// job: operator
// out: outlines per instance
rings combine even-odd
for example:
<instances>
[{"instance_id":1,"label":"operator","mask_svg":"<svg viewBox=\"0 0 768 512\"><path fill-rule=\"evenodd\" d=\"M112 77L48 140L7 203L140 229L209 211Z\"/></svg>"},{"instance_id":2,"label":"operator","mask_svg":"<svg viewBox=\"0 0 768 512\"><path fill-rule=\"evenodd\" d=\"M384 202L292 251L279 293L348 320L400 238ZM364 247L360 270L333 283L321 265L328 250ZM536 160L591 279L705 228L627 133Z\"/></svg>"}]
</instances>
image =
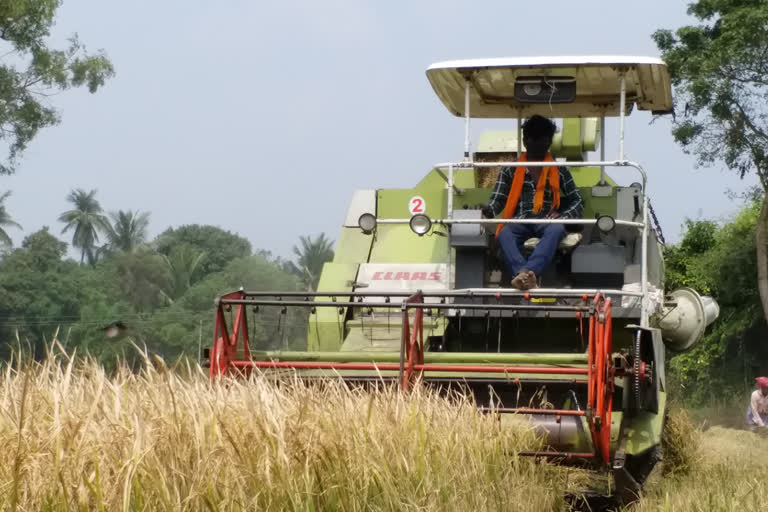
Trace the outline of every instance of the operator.
<instances>
[{"instance_id":1,"label":"operator","mask_svg":"<svg viewBox=\"0 0 768 512\"><path fill-rule=\"evenodd\" d=\"M752 428L759 427L764 427L768 426L768 377L757 377L756 380L758 387L751 395L750 405L747 411L746 417L747 425Z\"/></svg>"},{"instance_id":2,"label":"operator","mask_svg":"<svg viewBox=\"0 0 768 512\"><path fill-rule=\"evenodd\" d=\"M527 151L522 153L517 162L553 162L550 167L504 167L500 171L488 205L483 211L485 217L494 218L501 212L503 219L570 219L582 217L584 202L570 172L566 167L553 165L555 161L548 152L557 129L554 121L539 115L532 115L522 126L524 144ZM495 235L501 250L505 267L513 278L510 286L522 290L534 288L538 285L538 277L551 262L560 241L566 234L564 224L500 224ZM522 252L524 241L535 236L541 240L527 259Z\"/></svg>"}]
</instances>

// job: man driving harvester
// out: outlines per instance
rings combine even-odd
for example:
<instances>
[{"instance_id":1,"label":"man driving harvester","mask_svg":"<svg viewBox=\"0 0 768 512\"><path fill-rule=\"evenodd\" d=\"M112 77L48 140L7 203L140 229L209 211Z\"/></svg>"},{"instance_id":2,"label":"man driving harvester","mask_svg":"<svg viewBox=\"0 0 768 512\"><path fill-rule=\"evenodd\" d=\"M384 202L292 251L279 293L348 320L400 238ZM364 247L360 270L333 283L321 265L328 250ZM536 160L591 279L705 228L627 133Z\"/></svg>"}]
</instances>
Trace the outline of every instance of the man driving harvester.
<instances>
[{"instance_id":1,"label":"man driving harvester","mask_svg":"<svg viewBox=\"0 0 768 512\"><path fill-rule=\"evenodd\" d=\"M517 162L553 162L553 166L543 167L504 167L500 171L488 205L483 211L485 217L494 218L501 212L504 219L569 219L582 217L584 202L569 170L565 167L555 165L554 160L548 152L557 129L554 122L540 115L533 115L522 125L523 139L526 150L518 158ZM563 224L538 224L516 223L512 224L500 224L496 233L496 240L501 249L505 268L514 277L510 285L522 291L537 287L538 277L551 262L560 241L567 234ZM541 240L527 259L522 252L524 242L533 236Z\"/></svg>"}]
</instances>

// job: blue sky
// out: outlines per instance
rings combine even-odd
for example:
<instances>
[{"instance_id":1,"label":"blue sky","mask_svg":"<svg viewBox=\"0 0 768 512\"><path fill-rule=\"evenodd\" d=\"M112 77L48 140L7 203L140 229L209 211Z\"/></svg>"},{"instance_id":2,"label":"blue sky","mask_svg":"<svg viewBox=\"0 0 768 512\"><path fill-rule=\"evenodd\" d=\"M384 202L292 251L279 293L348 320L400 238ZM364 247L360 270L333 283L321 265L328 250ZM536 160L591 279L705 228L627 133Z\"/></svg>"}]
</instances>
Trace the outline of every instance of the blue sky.
<instances>
[{"instance_id":1,"label":"blue sky","mask_svg":"<svg viewBox=\"0 0 768 512\"><path fill-rule=\"evenodd\" d=\"M25 231L9 230L15 241L47 224L58 235L63 227L55 220L67 207L65 197L71 188L98 189L98 198L106 210L131 209L151 212L150 235L187 223L214 224L247 237L253 245L287 257L300 235L324 232L335 240L353 191L362 188L403 188L415 185L434 163L462 157L463 123L449 114L435 96L423 72L430 63L443 60L502 56L606 54L657 56L650 34L657 28L675 28L690 21L685 14L686 2L651 0L641 4L614 0L526 2L391 1L387 2L317 1L148 1L64 0L52 39L62 42L75 31L90 49L105 48L118 73L96 96L80 90L65 91L50 100L62 110L62 124L45 130L30 146L16 175L0 178L0 189L12 189L7 208ZM678 240L685 217L725 219L740 206L724 197L725 189L739 191L752 184L721 168L698 169L671 139L669 122L643 113L631 116L627 124L627 157L643 164L649 175L649 190L667 239ZM484 128L511 128L515 123L473 121L473 142ZM617 154L616 123L608 123L607 156Z\"/></svg>"}]
</instances>

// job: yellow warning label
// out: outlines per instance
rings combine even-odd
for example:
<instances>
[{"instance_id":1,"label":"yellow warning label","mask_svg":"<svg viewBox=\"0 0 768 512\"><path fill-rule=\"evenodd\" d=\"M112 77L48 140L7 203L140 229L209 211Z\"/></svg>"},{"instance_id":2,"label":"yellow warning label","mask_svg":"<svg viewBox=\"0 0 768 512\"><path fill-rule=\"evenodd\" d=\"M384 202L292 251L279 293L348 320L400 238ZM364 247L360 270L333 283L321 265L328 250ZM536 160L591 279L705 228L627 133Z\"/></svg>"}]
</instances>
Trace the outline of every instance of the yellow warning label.
<instances>
[{"instance_id":1,"label":"yellow warning label","mask_svg":"<svg viewBox=\"0 0 768 512\"><path fill-rule=\"evenodd\" d=\"M533 297L529 300L533 303L554 303L556 302L556 298L552 297Z\"/></svg>"}]
</instances>

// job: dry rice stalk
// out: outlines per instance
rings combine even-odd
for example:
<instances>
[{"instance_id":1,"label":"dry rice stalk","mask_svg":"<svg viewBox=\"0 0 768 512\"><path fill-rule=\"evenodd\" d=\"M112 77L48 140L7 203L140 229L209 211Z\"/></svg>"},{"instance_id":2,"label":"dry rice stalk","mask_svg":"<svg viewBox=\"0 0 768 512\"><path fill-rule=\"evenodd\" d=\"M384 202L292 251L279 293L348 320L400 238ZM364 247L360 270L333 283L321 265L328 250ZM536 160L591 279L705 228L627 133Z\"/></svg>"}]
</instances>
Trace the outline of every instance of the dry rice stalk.
<instances>
[{"instance_id":1,"label":"dry rice stalk","mask_svg":"<svg viewBox=\"0 0 768 512\"><path fill-rule=\"evenodd\" d=\"M149 358L138 375L122 365L110 377L93 360L65 356L53 348L43 363L25 361L0 373L0 449L10 456L8 464L0 465L0 496L6 497L1 508L34 511L42 509L125 510L392 510L562 510L564 479L553 466L514 455L518 450L536 448L540 443L530 427L502 428L496 418L478 413L468 399L454 397L449 401L423 389L406 396L387 386L375 391L350 389L336 381L313 387L288 378L278 384L263 376L211 383L202 370L186 367L183 375Z\"/></svg>"}]
</instances>

